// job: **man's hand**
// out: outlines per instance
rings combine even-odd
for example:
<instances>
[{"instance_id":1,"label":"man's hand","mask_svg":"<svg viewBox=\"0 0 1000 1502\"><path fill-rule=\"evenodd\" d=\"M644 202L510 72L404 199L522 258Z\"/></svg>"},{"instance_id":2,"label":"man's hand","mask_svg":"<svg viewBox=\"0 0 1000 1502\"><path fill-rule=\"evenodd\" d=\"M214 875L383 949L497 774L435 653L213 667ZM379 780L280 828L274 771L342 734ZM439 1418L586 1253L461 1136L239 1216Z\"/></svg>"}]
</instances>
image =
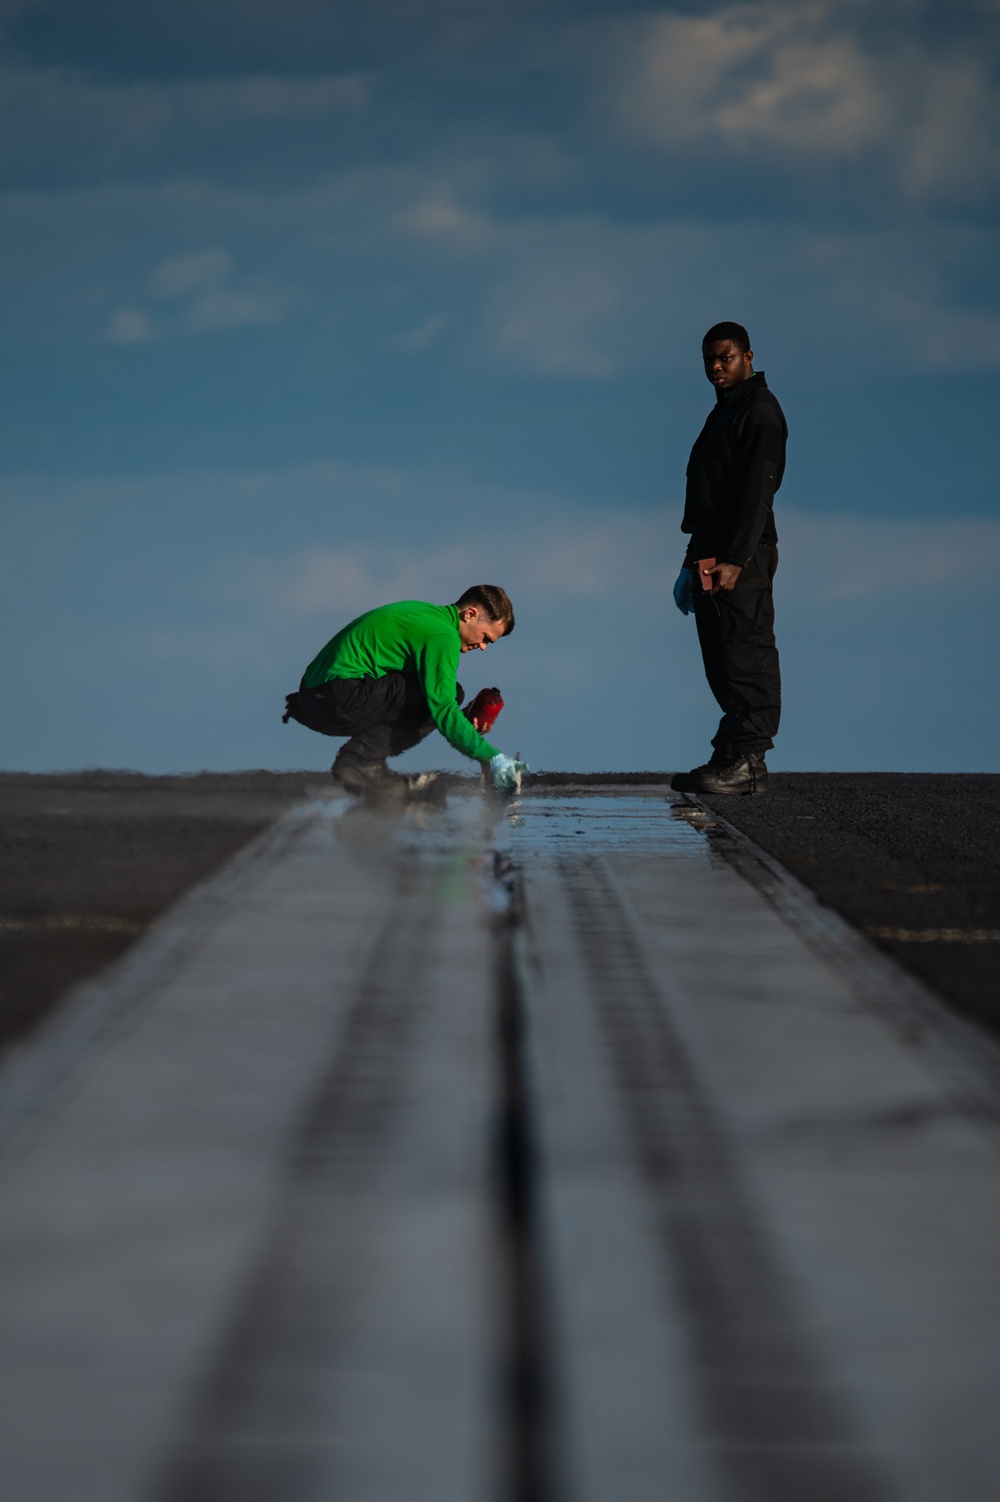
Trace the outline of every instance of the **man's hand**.
<instances>
[{"instance_id":1,"label":"man's hand","mask_svg":"<svg viewBox=\"0 0 1000 1502\"><path fill-rule=\"evenodd\" d=\"M692 570L682 566L673 588L673 598L678 609L685 617L694 609L694 586Z\"/></svg>"},{"instance_id":2,"label":"man's hand","mask_svg":"<svg viewBox=\"0 0 1000 1502\"><path fill-rule=\"evenodd\" d=\"M528 770L527 764L499 752L487 765L486 770L492 788L503 796L515 795L519 790L521 773Z\"/></svg>"},{"instance_id":3,"label":"man's hand","mask_svg":"<svg viewBox=\"0 0 1000 1502\"><path fill-rule=\"evenodd\" d=\"M718 563L710 569L705 571L713 577L713 584L710 592L713 596L721 590L730 591L734 588L742 570L741 566L729 563Z\"/></svg>"}]
</instances>

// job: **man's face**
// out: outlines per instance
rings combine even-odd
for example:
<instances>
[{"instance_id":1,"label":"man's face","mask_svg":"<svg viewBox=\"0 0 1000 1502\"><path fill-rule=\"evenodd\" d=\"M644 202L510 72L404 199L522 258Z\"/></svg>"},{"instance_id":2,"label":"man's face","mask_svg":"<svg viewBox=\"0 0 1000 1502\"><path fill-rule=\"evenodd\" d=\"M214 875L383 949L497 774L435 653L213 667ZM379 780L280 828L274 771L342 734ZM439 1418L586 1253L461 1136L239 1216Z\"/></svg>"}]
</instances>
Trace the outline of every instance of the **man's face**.
<instances>
[{"instance_id":1,"label":"man's face","mask_svg":"<svg viewBox=\"0 0 1000 1502\"><path fill-rule=\"evenodd\" d=\"M504 634L503 624L490 620L478 606L465 606L460 609L458 627L462 653L478 649L484 650Z\"/></svg>"},{"instance_id":2,"label":"man's face","mask_svg":"<svg viewBox=\"0 0 1000 1502\"><path fill-rule=\"evenodd\" d=\"M731 389L752 374L753 350L743 352L730 338L712 342L703 346L703 357L706 375L718 392Z\"/></svg>"}]
</instances>

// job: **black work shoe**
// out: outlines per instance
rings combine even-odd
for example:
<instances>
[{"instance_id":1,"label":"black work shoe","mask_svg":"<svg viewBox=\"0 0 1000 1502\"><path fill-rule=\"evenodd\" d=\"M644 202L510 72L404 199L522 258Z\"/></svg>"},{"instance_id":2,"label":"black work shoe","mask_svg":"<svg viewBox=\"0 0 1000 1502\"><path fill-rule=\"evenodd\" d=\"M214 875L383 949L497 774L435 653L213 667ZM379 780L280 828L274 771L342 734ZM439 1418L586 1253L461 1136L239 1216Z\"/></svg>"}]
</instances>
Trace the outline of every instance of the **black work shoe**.
<instances>
[{"instance_id":1,"label":"black work shoe","mask_svg":"<svg viewBox=\"0 0 1000 1502\"><path fill-rule=\"evenodd\" d=\"M380 800L405 798L410 791L408 779L389 770L384 761L369 761L343 760L338 756L330 770L335 783L347 793Z\"/></svg>"},{"instance_id":2,"label":"black work shoe","mask_svg":"<svg viewBox=\"0 0 1000 1502\"><path fill-rule=\"evenodd\" d=\"M759 795L767 792L767 770L763 755L759 753L748 753L725 764L711 764L695 769L689 775L689 785L685 790L700 794L733 795Z\"/></svg>"},{"instance_id":3,"label":"black work shoe","mask_svg":"<svg viewBox=\"0 0 1000 1502\"><path fill-rule=\"evenodd\" d=\"M350 759L342 761L339 757L330 770L335 783L348 793L382 801L442 801L447 793L447 781L437 771L403 774L391 771L384 761L363 762Z\"/></svg>"},{"instance_id":4,"label":"black work shoe","mask_svg":"<svg viewBox=\"0 0 1000 1502\"><path fill-rule=\"evenodd\" d=\"M675 774L671 781L670 786L673 790L682 791L696 791L695 780L707 773L715 773L721 765L726 764L726 758L721 758L714 754L710 761L695 768L688 772L682 772Z\"/></svg>"}]
</instances>

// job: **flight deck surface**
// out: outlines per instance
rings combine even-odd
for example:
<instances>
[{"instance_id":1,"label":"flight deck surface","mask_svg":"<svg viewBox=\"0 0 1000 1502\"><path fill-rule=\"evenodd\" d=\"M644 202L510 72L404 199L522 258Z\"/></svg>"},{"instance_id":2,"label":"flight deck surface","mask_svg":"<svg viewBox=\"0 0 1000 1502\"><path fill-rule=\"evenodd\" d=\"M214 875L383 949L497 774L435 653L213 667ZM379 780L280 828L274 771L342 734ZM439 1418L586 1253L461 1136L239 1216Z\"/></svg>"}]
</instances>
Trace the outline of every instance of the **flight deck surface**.
<instances>
[{"instance_id":1,"label":"flight deck surface","mask_svg":"<svg viewBox=\"0 0 1000 1502\"><path fill-rule=\"evenodd\" d=\"M323 795L298 804L204 885L182 898L133 948L10 1055L0 1078L0 1440L9 1494L20 1502L599 1502L661 1502L993 1502L1000 1468L995 1410L1000 1380L1000 1154L988 1040L982 1070L901 993L885 1010L857 969L728 858L711 813L654 786L535 788L507 807L473 794L394 817Z\"/></svg>"}]
</instances>

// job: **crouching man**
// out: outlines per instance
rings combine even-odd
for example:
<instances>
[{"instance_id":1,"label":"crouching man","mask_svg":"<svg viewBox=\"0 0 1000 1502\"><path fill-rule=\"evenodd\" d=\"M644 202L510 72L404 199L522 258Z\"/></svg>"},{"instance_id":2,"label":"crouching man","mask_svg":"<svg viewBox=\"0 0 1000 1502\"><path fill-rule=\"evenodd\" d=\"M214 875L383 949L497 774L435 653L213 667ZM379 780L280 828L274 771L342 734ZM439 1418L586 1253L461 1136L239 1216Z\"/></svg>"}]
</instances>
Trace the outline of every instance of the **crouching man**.
<instances>
[{"instance_id":1,"label":"crouching man","mask_svg":"<svg viewBox=\"0 0 1000 1502\"><path fill-rule=\"evenodd\" d=\"M298 691L286 697L285 722L290 718L321 734L350 737L338 753L331 769L335 782L347 792L377 797L406 795L430 780L425 776L407 777L389 770L386 760L413 747L436 728L455 749L483 765L494 788L503 794L515 791L522 765L493 747L459 708L465 694L455 679L460 653L485 649L515 628L512 605L503 588L485 583L468 588L453 606L406 600L367 611L336 634L307 667Z\"/></svg>"}]
</instances>

